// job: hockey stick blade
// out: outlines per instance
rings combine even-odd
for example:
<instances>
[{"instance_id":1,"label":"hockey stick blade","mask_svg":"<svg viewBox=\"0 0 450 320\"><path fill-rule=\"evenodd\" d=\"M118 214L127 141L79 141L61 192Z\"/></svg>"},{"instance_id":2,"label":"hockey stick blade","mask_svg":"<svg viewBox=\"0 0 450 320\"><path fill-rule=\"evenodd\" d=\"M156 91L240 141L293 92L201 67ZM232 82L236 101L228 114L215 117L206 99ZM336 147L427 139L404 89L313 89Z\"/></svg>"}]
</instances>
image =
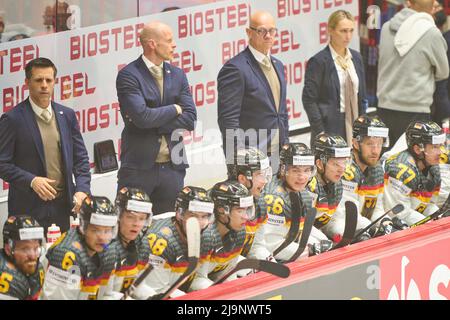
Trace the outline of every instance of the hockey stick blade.
<instances>
[{"instance_id":1,"label":"hockey stick blade","mask_svg":"<svg viewBox=\"0 0 450 320\"><path fill-rule=\"evenodd\" d=\"M316 208L312 207L307 213L302 231L301 237L299 243L299 245L296 251L286 263L288 263L297 260L297 259L302 253L305 249L307 245L309 237L310 236L317 212Z\"/></svg>"},{"instance_id":2,"label":"hockey stick blade","mask_svg":"<svg viewBox=\"0 0 450 320\"><path fill-rule=\"evenodd\" d=\"M402 211L404 210L404 206L402 204L398 204L386 212L375 220L365 228L358 233L358 234L353 237L353 239L352 243L354 243L357 238L372 227L377 223L384 217L391 212L395 215L396 215Z\"/></svg>"},{"instance_id":3,"label":"hockey stick blade","mask_svg":"<svg viewBox=\"0 0 450 320\"><path fill-rule=\"evenodd\" d=\"M197 218L193 217L189 217L186 222L187 248L188 246L188 266L184 273L177 280L165 293L163 293L160 299L162 300L166 299L190 277L197 269L200 255L201 237L201 232L199 223Z\"/></svg>"},{"instance_id":4,"label":"hockey stick blade","mask_svg":"<svg viewBox=\"0 0 450 320\"><path fill-rule=\"evenodd\" d=\"M299 233L300 224L300 220L303 212L302 208L303 208L300 198L299 194L295 192L289 192L289 196L291 203L292 207L292 211L291 224L286 237L284 241L279 247L274 250L273 255L274 257L291 243L296 240Z\"/></svg>"},{"instance_id":5,"label":"hockey stick blade","mask_svg":"<svg viewBox=\"0 0 450 320\"><path fill-rule=\"evenodd\" d=\"M254 269L259 271L263 271L282 278L287 278L290 274L290 270L287 266L278 263L265 260L251 259L244 259L239 262L232 270L217 280L214 284L218 284L222 283L233 274L243 269Z\"/></svg>"},{"instance_id":6,"label":"hockey stick blade","mask_svg":"<svg viewBox=\"0 0 450 320\"><path fill-rule=\"evenodd\" d=\"M342 238L338 244L332 248L332 250L340 248L349 245L352 241L354 237L356 230L358 218L358 213L356 205L350 201L345 201L345 224L344 233Z\"/></svg>"}]
</instances>

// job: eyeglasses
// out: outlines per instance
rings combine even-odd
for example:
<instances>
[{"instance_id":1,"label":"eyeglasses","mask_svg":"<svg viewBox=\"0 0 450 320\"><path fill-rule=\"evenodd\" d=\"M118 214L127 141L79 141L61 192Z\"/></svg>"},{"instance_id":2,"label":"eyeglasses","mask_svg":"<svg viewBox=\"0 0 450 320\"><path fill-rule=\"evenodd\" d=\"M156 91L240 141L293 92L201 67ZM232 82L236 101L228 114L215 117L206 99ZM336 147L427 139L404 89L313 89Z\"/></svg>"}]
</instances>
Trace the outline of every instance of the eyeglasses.
<instances>
[{"instance_id":1,"label":"eyeglasses","mask_svg":"<svg viewBox=\"0 0 450 320\"><path fill-rule=\"evenodd\" d=\"M255 28L250 26L249 28L252 30L254 30L259 36L264 37L269 33L271 36L275 36L277 34L278 30L277 28L273 28L266 30L268 29L262 28Z\"/></svg>"}]
</instances>

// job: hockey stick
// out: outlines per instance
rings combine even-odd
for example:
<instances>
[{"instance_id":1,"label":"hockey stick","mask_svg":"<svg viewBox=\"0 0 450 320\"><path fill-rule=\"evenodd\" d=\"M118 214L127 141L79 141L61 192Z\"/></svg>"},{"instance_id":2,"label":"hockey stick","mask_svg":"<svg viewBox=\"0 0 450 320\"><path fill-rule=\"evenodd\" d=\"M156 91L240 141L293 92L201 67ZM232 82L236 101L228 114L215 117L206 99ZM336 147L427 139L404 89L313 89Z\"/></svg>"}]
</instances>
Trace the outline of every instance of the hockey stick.
<instances>
[{"instance_id":1,"label":"hockey stick","mask_svg":"<svg viewBox=\"0 0 450 320\"><path fill-rule=\"evenodd\" d=\"M444 203L440 209L441 213L442 213L441 218L450 216L450 194L447 199Z\"/></svg>"},{"instance_id":2,"label":"hockey stick","mask_svg":"<svg viewBox=\"0 0 450 320\"><path fill-rule=\"evenodd\" d=\"M296 260L302 253L305 249L307 245L309 237L310 236L317 212L316 208L313 207L307 212L306 217L304 223L300 240L299 245L296 251L292 257L287 261L284 263L288 263Z\"/></svg>"},{"instance_id":3,"label":"hockey stick","mask_svg":"<svg viewBox=\"0 0 450 320\"><path fill-rule=\"evenodd\" d=\"M435 220L436 219L442 214L441 210L437 210L437 211L421 220L411 225L410 228L413 228L424 224L431 220Z\"/></svg>"},{"instance_id":4,"label":"hockey stick","mask_svg":"<svg viewBox=\"0 0 450 320\"><path fill-rule=\"evenodd\" d=\"M153 267L149 262L144 270L132 284L124 293L123 298L122 296L121 300L126 300L127 298L128 297L132 295L134 291L150 273L153 269Z\"/></svg>"},{"instance_id":5,"label":"hockey stick","mask_svg":"<svg viewBox=\"0 0 450 320\"><path fill-rule=\"evenodd\" d=\"M274 257L291 243L296 240L299 234L300 222L301 217L303 214L303 207L304 209L303 203L300 198L300 195L296 192L289 192L289 196L291 203L292 207L292 211L291 224L286 237L283 243L279 247L274 250L273 255Z\"/></svg>"},{"instance_id":6,"label":"hockey stick","mask_svg":"<svg viewBox=\"0 0 450 320\"><path fill-rule=\"evenodd\" d=\"M358 217L358 212L355 203L346 200L345 205L345 226L343 236L339 243L330 249L332 250L337 249L348 245L351 243L355 235L357 225Z\"/></svg>"},{"instance_id":7,"label":"hockey stick","mask_svg":"<svg viewBox=\"0 0 450 320\"><path fill-rule=\"evenodd\" d=\"M166 299L190 277L195 271L197 269L200 255L201 238L201 234L200 227L198 220L194 217L189 217L186 222L187 248L188 246L188 266L186 270L168 290L162 294L157 296L161 300Z\"/></svg>"},{"instance_id":8,"label":"hockey stick","mask_svg":"<svg viewBox=\"0 0 450 320\"><path fill-rule=\"evenodd\" d=\"M240 270L245 269L254 269L259 271L263 271L282 278L287 278L290 274L290 270L287 266L278 263L265 260L251 259L245 259L237 263L235 267L229 272L217 280L214 284L219 284L223 282L233 274Z\"/></svg>"},{"instance_id":9,"label":"hockey stick","mask_svg":"<svg viewBox=\"0 0 450 320\"><path fill-rule=\"evenodd\" d=\"M416 227L423 224L427 223L428 221L438 219L441 214L443 215L450 211L450 194L449 196L441 208L432 214L417 222L411 225L410 228Z\"/></svg>"},{"instance_id":10,"label":"hockey stick","mask_svg":"<svg viewBox=\"0 0 450 320\"><path fill-rule=\"evenodd\" d=\"M383 214L366 227L353 237L353 241L351 242L352 244L355 243L356 239L373 226L377 223L384 217L389 213L391 212L395 215L399 213L404 210L404 206L402 204L398 204Z\"/></svg>"}]
</instances>

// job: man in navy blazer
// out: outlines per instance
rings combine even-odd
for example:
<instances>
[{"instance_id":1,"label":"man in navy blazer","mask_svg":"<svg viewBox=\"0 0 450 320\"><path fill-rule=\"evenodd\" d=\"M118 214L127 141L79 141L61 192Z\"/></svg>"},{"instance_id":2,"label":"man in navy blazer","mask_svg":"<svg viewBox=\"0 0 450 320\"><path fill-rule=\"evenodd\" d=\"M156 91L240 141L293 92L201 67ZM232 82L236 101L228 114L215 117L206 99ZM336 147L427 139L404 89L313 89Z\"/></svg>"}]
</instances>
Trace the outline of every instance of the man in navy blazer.
<instances>
[{"instance_id":1,"label":"man in navy blazer","mask_svg":"<svg viewBox=\"0 0 450 320\"><path fill-rule=\"evenodd\" d=\"M311 128L311 145L317 135L322 132L338 135L346 137L344 114L340 112L341 99L340 101L341 88L339 78L329 45L312 57L308 61L305 73L305 82L303 90L302 99L304 108L308 116ZM356 51L349 48L359 82L358 91L358 111L360 115L366 112L366 91L364 66L361 55Z\"/></svg>"},{"instance_id":2,"label":"man in navy blazer","mask_svg":"<svg viewBox=\"0 0 450 320\"><path fill-rule=\"evenodd\" d=\"M180 69L164 61L171 60L176 47L170 27L160 22L152 22L144 26L140 36L140 40L143 50L143 55L123 68L118 74L116 84L121 114L125 125L122 133L121 164L118 174L118 191L123 187L142 188L150 197L153 204L153 215L174 210L176 197L183 187L185 173L188 165L184 147L182 134L184 130L193 131L197 115L196 110L185 73Z\"/></svg>"},{"instance_id":3,"label":"man in navy blazer","mask_svg":"<svg viewBox=\"0 0 450 320\"><path fill-rule=\"evenodd\" d=\"M79 127L75 112L71 109L51 101L57 71L55 66L48 58L38 58L29 62L25 69L26 77L25 81L29 90L29 98L19 104L0 118L0 178L9 183L8 204L8 215L30 215L38 221L40 225L46 228L53 223L59 226L63 232L69 228L71 209L77 212L83 200L90 191L90 182L91 178L88 155ZM72 209L73 199L76 203Z\"/></svg>"},{"instance_id":4,"label":"man in navy blazer","mask_svg":"<svg viewBox=\"0 0 450 320\"><path fill-rule=\"evenodd\" d=\"M218 123L222 134L224 151L227 163L232 164L234 151L244 145L256 147L265 153L272 156L272 168L277 168L279 146L288 143L288 117L286 105L286 83L283 62L269 55L270 50L273 44L277 31L273 17L266 11L257 11L251 15L249 26L246 30L249 40L249 45L246 49L230 60L223 66L218 75ZM250 130L254 128L257 140L252 139ZM245 135L237 129L248 131Z\"/></svg>"}]
</instances>

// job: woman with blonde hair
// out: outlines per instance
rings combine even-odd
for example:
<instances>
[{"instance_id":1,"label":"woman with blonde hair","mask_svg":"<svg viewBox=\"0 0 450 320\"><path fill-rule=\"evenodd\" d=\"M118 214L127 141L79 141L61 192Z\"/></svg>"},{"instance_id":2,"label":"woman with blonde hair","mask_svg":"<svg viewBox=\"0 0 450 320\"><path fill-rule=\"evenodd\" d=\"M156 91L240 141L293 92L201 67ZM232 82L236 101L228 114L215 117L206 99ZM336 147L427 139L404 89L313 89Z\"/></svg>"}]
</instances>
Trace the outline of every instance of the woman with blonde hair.
<instances>
[{"instance_id":1,"label":"woman with blonde hair","mask_svg":"<svg viewBox=\"0 0 450 320\"><path fill-rule=\"evenodd\" d=\"M331 14L328 21L329 44L325 48L309 59L306 69L304 86L302 98L304 108L307 114L311 128L311 142L314 141L314 137L322 132L340 135L346 138L347 142L351 145L353 121L361 114L366 112L367 107L364 65L360 53L349 48L355 27L355 19L348 11L338 10Z\"/></svg>"}]
</instances>

